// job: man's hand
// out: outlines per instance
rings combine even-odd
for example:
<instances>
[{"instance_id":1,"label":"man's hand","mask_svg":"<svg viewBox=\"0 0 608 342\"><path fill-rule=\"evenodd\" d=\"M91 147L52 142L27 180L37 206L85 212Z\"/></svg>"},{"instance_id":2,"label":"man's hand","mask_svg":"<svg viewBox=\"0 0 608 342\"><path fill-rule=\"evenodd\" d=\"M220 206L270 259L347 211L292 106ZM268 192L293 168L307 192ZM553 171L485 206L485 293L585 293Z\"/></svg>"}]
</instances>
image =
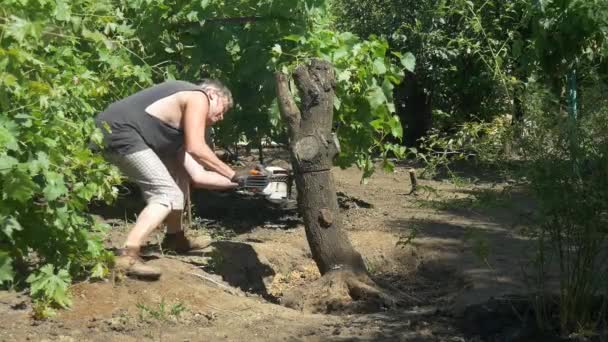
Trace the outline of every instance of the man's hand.
<instances>
[{"instance_id":1,"label":"man's hand","mask_svg":"<svg viewBox=\"0 0 608 342\"><path fill-rule=\"evenodd\" d=\"M234 175L231 179L231 182L236 183L240 186L238 187L243 187L245 184L247 179L250 174L250 169L245 169L247 170L240 170L236 171Z\"/></svg>"},{"instance_id":2,"label":"man's hand","mask_svg":"<svg viewBox=\"0 0 608 342\"><path fill-rule=\"evenodd\" d=\"M257 174L266 176L267 174L265 166L262 164L257 164L254 169L254 170L258 172Z\"/></svg>"}]
</instances>

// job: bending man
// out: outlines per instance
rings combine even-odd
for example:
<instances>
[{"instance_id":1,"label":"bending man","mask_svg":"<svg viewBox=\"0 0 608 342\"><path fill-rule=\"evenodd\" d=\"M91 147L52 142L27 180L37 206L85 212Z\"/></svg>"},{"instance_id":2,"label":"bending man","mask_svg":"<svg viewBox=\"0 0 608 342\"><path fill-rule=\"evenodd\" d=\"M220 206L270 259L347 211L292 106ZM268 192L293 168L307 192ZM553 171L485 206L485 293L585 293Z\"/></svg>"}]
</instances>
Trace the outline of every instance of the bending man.
<instances>
[{"instance_id":1,"label":"bending man","mask_svg":"<svg viewBox=\"0 0 608 342\"><path fill-rule=\"evenodd\" d=\"M158 280L161 274L160 270L144 263L140 257L140 248L152 231L164 222L168 228L162 246L181 254L196 247L185 235L182 226L182 215L190 184L201 188L224 190L236 188L242 177L219 159L205 142L205 129L222 120L225 114L233 105L232 93L220 82L213 80L205 80L199 85L181 81L168 81L143 90L112 104L96 117L96 123L104 133L104 156L140 187L147 204L138 217L116 259L116 266L128 275Z\"/></svg>"}]
</instances>

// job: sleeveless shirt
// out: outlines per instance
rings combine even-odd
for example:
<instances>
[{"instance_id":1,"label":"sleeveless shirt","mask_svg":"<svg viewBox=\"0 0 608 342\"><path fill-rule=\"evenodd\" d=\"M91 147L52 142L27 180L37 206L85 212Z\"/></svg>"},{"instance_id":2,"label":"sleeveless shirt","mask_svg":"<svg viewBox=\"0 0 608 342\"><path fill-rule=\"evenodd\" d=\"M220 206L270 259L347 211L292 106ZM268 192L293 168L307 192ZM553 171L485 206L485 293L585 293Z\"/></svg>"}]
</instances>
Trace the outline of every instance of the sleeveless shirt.
<instances>
[{"instance_id":1,"label":"sleeveless shirt","mask_svg":"<svg viewBox=\"0 0 608 342\"><path fill-rule=\"evenodd\" d=\"M150 148L160 156L165 157L173 155L182 147L184 138L183 129L178 129L147 113L145 109L154 102L181 91L199 91L208 96L199 86L185 81L168 81L140 91L114 103L96 117L96 124L102 131L104 135L104 147L106 151L126 155ZM104 126L109 125L110 133Z\"/></svg>"}]
</instances>

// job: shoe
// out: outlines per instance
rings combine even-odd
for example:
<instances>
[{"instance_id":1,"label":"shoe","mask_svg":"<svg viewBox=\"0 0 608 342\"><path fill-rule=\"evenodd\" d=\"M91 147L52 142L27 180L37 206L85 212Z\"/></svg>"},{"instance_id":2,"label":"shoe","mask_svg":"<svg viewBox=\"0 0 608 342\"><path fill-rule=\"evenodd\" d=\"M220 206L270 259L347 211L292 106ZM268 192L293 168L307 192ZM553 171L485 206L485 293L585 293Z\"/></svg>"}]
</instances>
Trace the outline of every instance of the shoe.
<instances>
[{"instance_id":1,"label":"shoe","mask_svg":"<svg viewBox=\"0 0 608 342\"><path fill-rule=\"evenodd\" d=\"M139 254L139 248L125 248L119 250L115 260L115 268L123 272L128 276L151 280L156 280L160 278L162 272L158 268L145 264Z\"/></svg>"},{"instance_id":2,"label":"shoe","mask_svg":"<svg viewBox=\"0 0 608 342\"><path fill-rule=\"evenodd\" d=\"M165 250L173 251L179 254L183 254L188 252L192 250L202 249L204 246L188 239L185 235L183 231L177 233L171 234L166 234L161 244L162 249Z\"/></svg>"}]
</instances>

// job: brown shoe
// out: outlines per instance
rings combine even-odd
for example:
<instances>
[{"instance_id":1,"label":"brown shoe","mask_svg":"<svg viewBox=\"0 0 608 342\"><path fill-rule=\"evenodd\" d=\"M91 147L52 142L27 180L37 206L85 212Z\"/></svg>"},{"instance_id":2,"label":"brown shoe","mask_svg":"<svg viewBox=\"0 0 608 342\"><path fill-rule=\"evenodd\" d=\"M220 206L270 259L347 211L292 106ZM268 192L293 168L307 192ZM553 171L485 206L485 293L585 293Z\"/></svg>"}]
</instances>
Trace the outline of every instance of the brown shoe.
<instances>
[{"instance_id":1,"label":"brown shoe","mask_svg":"<svg viewBox=\"0 0 608 342\"><path fill-rule=\"evenodd\" d=\"M161 244L162 249L165 250L173 251L179 254L186 253L193 250L202 249L204 246L188 239L185 235L183 231L177 233L171 234L166 234Z\"/></svg>"},{"instance_id":2,"label":"brown shoe","mask_svg":"<svg viewBox=\"0 0 608 342\"><path fill-rule=\"evenodd\" d=\"M115 259L115 265L118 270L125 272L127 276L136 277L151 280L156 280L160 278L161 272L158 268L145 264L139 255L139 249L135 248L125 248L118 251L118 255Z\"/></svg>"}]
</instances>

